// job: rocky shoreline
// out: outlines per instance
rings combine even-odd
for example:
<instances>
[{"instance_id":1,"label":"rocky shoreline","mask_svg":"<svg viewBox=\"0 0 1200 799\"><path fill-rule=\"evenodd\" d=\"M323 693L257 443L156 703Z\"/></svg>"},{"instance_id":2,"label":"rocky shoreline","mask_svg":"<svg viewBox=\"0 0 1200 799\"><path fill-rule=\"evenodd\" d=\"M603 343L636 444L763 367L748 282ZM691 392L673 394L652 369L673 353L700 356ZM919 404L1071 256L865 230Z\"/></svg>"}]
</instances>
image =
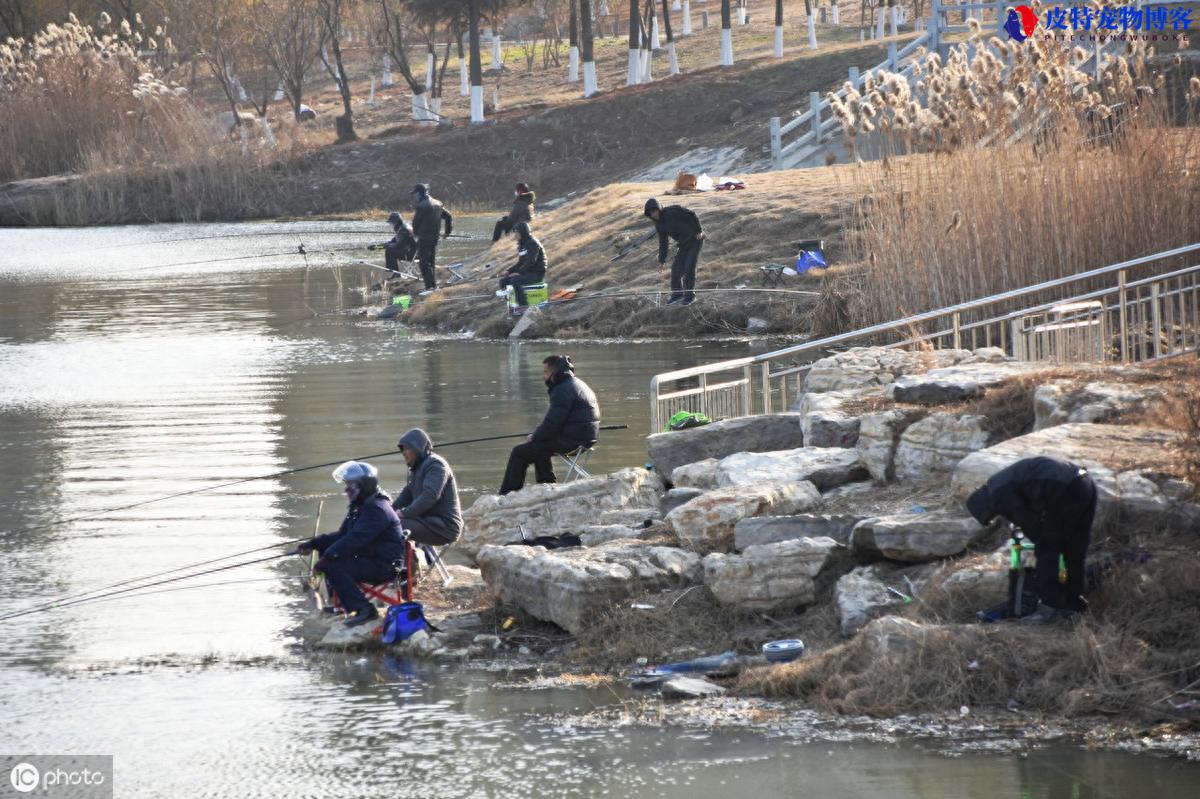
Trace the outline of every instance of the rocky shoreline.
<instances>
[{"instance_id":1,"label":"rocky shoreline","mask_svg":"<svg viewBox=\"0 0 1200 799\"><path fill-rule=\"evenodd\" d=\"M1186 591L1200 591L1195 543L1200 510L1178 453L1185 434L1157 422L1155 412L1180 393L1180 369L1050 365L1013 362L997 350L915 352L861 347L819 361L806 375L793 410L647 437L651 469L635 468L563 484L533 486L505 497L483 496L466 512L467 531L455 548L477 567L455 567L455 581L419 596L441 633L415 636L399 650L445 661L500 664L545 681L557 674L621 680L658 665L731 651L712 679L652 694L651 712L597 711L621 715L624 723L687 723L707 715L723 726L743 714L765 730L783 717L815 712L877 729L944 723L957 739L982 724L1005 728L1017 717L1105 746L1138 746L1196 758L1200 710L1180 675L1165 668L1188 653L1200 631L1176 636L1173 650L1152 623L1140 631L1126 600L1131 588L1151 581L1181 604L1169 611L1191 630L1199 612ZM1024 456L1049 453L1086 465L1098 485L1100 499L1091 560L1114 559L1131 550L1152 553L1139 563L1114 567L1084 622L1051 630L974 623L974 611L1004 601L1008 578L1004 529L980 526L963 507L965 497L992 474ZM373 637L314 618L303 636L318 647L360 646ZM807 654L793 663L768 664L759 652L763 642L785 638L804 638ZM522 529L530 535L579 534L584 547L552 550L520 545ZM1055 661L1107 656L1120 663L1096 678ZM662 708L660 697L704 697ZM1028 737L1018 722L1005 739Z\"/></svg>"}]
</instances>

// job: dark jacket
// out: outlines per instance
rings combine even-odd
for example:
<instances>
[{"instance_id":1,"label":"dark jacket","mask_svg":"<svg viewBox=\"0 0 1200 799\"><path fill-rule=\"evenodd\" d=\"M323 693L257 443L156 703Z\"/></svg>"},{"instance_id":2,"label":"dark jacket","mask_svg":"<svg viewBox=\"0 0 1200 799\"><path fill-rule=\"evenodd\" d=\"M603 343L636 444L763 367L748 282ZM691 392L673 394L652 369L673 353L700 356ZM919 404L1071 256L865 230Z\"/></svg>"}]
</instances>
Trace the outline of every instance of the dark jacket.
<instances>
[{"instance_id":1,"label":"dark jacket","mask_svg":"<svg viewBox=\"0 0 1200 799\"><path fill-rule=\"evenodd\" d=\"M439 228L444 221L445 229L445 235L449 236L452 231L452 215L446 210L441 202L429 196L425 196L416 204L412 224L413 231L419 241L423 244L436 243L439 232Z\"/></svg>"},{"instance_id":2,"label":"dark jacket","mask_svg":"<svg viewBox=\"0 0 1200 799\"><path fill-rule=\"evenodd\" d=\"M463 523L454 474L446 461L440 456L432 453L432 442L424 431L418 428L408 431L399 441L419 454L419 460L409 470L408 483L392 506L405 517L420 519L435 531L443 533L452 542L462 533Z\"/></svg>"},{"instance_id":3,"label":"dark jacket","mask_svg":"<svg viewBox=\"0 0 1200 799\"><path fill-rule=\"evenodd\" d=\"M667 257L669 237L681 245L690 244L702 230L700 222L696 214L689 209L676 205L660 208L660 218L654 223L659 236L659 261L664 262Z\"/></svg>"},{"instance_id":4,"label":"dark jacket","mask_svg":"<svg viewBox=\"0 0 1200 799\"><path fill-rule=\"evenodd\" d=\"M400 522L387 495L377 491L361 502L351 506L338 531L317 536L312 541L314 548L325 556L334 557L350 557L355 556L390 562L402 559L406 553Z\"/></svg>"},{"instance_id":5,"label":"dark jacket","mask_svg":"<svg viewBox=\"0 0 1200 799\"><path fill-rule=\"evenodd\" d=\"M1018 526L1034 543L1049 543L1071 527L1071 517L1080 513L1068 490L1077 479L1086 474L1085 470L1073 463L1053 457L1037 456L1020 460L994 474L985 485L971 494L966 504L973 517L982 524L987 524L996 516L1000 516Z\"/></svg>"},{"instance_id":6,"label":"dark jacket","mask_svg":"<svg viewBox=\"0 0 1200 799\"><path fill-rule=\"evenodd\" d=\"M518 261L507 273L512 274L518 274L529 277L541 278L545 276L547 267L544 249L536 237L530 234L518 241Z\"/></svg>"},{"instance_id":7,"label":"dark jacket","mask_svg":"<svg viewBox=\"0 0 1200 799\"><path fill-rule=\"evenodd\" d=\"M536 195L532 192L517 194L507 218L511 226L521 222L530 223L535 215L534 204Z\"/></svg>"},{"instance_id":8,"label":"dark jacket","mask_svg":"<svg viewBox=\"0 0 1200 799\"><path fill-rule=\"evenodd\" d=\"M412 261L417 245L416 238L412 229L407 223L402 221L394 228L395 234L392 240L386 243L385 247L393 249L401 260Z\"/></svg>"},{"instance_id":9,"label":"dark jacket","mask_svg":"<svg viewBox=\"0 0 1200 799\"><path fill-rule=\"evenodd\" d=\"M549 390L550 406L543 420L532 433L534 441L553 444L559 449L570 449L580 445L594 446L598 438L601 415L595 394L585 382L577 378L570 370L563 366L551 377Z\"/></svg>"}]
</instances>

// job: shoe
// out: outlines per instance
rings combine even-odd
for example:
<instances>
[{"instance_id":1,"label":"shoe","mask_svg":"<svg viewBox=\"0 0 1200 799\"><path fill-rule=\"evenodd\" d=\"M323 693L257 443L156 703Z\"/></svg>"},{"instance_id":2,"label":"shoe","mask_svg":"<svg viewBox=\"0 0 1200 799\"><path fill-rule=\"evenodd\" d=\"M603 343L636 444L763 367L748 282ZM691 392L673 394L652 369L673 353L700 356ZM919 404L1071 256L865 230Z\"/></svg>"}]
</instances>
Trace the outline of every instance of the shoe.
<instances>
[{"instance_id":1,"label":"shoe","mask_svg":"<svg viewBox=\"0 0 1200 799\"><path fill-rule=\"evenodd\" d=\"M694 298L690 298L682 300L680 304L685 307L694 304L696 298L692 297Z\"/></svg>"},{"instance_id":2,"label":"shoe","mask_svg":"<svg viewBox=\"0 0 1200 799\"><path fill-rule=\"evenodd\" d=\"M678 303L682 301L682 298L678 297L673 297L667 301L663 305L670 305Z\"/></svg>"},{"instance_id":3,"label":"shoe","mask_svg":"<svg viewBox=\"0 0 1200 799\"><path fill-rule=\"evenodd\" d=\"M1055 624L1068 621L1076 615L1074 611L1056 608L1042 603L1033 613L1021 618L1019 623L1033 626Z\"/></svg>"},{"instance_id":4,"label":"shoe","mask_svg":"<svg viewBox=\"0 0 1200 799\"><path fill-rule=\"evenodd\" d=\"M495 296L498 297L503 298L507 296L507 292L502 289L495 292Z\"/></svg>"},{"instance_id":5,"label":"shoe","mask_svg":"<svg viewBox=\"0 0 1200 799\"><path fill-rule=\"evenodd\" d=\"M374 605L368 605L355 612L349 617L345 623L345 627L354 627L366 624L379 618L379 613Z\"/></svg>"}]
</instances>

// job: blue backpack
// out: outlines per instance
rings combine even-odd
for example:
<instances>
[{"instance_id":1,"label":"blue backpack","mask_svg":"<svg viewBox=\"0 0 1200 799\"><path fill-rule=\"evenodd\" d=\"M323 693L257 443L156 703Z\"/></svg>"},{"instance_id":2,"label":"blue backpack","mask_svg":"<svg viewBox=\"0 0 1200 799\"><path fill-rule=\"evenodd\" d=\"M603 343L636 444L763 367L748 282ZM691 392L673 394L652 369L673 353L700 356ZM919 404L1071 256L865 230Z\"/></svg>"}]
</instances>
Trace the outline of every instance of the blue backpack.
<instances>
[{"instance_id":1,"label":"blue backpack","mask_svg":"<svg viewBox=\"0 0 1200 799\"><path fill-rule=\"evenodd\" d=\"M407 602L389 606L386 612L381 640L386 644L390 644L406 640L418 631L424 629L432 631L438 631L425 619L422 605L417 602Z\"/></svg>"}]
</instances>

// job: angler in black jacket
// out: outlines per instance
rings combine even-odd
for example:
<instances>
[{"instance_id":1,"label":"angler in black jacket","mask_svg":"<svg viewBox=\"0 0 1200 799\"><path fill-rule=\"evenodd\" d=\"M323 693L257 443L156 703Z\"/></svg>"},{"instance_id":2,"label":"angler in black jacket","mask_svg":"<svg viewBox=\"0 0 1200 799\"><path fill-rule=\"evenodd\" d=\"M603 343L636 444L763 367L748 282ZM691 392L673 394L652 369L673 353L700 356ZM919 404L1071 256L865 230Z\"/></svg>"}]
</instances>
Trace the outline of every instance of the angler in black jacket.
<instances>
[{"instance_id":1,"label":"angler in black jacket","mask_svg":"<svg viewBox=\"0 0 1200 799\"><path fill-rule=\"evenodd\" d=\"M411 227L404 221L399 213L392 211L388 218L388 222L391 226L395 234L392 240L382 245L369 245L367 250L375 250L382 246L385 253L385 267L394 272L399 272L399 261L413 261L417 251L417 240Z\"/></svg>"},{"instance_id":2,"label":"angler in black jacket","mask_svg":"<svg viewBox=\"0 0 1200 799\"><path fill-rule=\"evenodd\" d=\"M1038 611L1030 621L1052 621L1083 609L1084 567L1097 500L1095 484L1085 469L1067 461L1038 455L1020 460L996 473L967 499L967 508L980 524L987 524L997 515L1017 526L1035 546L1037 591L1040 602ZM1059 562L1061 554L1066 566L1065 586L1059 582Z\"/></svg>"},{"instance_id":3,"label":"angler in black jacket","mask_svg":"<svg viewBox=\"0 0 1200 799\"><path fill-rule=\"evenodd\" d=\"M569 452L582 445L591 446L597 442L601 416L596 396L589 386L574 375L574 367L567 355L551 355L544 359L544 379L549 391L550 406L542 422L525 441L512 449L499 493L503 495L522 489L529 464L534 463L537 483L555 483L556 479L551 461L554 454Z\"/></svg>"},{"instance_id":4,"label":"angler in black jacket","mask_svg":"<svg viewBox=\"0 0 1200 799\"><path fill-rule=\"evenodd\" d=\"M435 266L439 228L444 224L444 237L449 237L452 231L452 215L446 210L441 202L431 197L427 184L415 184L410 193L414 202L414 214L411 226L418 242L417 255L421 274L426 290L437 289Z\"/></svg>"},{"instance_id":5,"label":"angler in black jacket","mask_svg":"<svg viewBox=\"0 0 1200 799\"><path fill-rule=\"evenodd\" d=\"M422 429L416 427L406 432L398 442L409 470L408 483L393 505L410 539L419 543L440 546L454 542L462 532L463 522L454 474L446 460L432 451L432 441Z\"/></svg>"},{"instance_id":6,"label":"angler in black jacket","mask_svg":"<svg viewBox=\"0 0 1200 799\"><path fill-rule=\"evenodd\" d=\"M399 518L391 506L389 497L378 489L377 470L371 464L349 461L338 467L333 473L335 482L342 482L349 503L348 512L338 531L316 536L297 547L300 554L315 550L322 555L315 565L315 570L323 573L330 588L336 593L341 605L350 615L346 625L354 626L366 623L378 617L378 612L357 586L358 581L374 584L390 581L395 575L395 563L402 562L407 552Z\"/></svg>"},{"instance_id":7,"label":"angler in black jacket","mask_svg":"<svg viewBox=\"0 0 1200 799\"><path fill-rule=\"evenodd\" d=\"M547 266L544 250L540 242L532 235L528 223L520 222L515 225L514 230L518 236L518 261L499 281L500 290L512 284L519 305L526 305L524 287L544 282Z\"/></svg>"},{"instance_id":8,"label":"angler in black jacket","mask_svg":"<svg viewBox=\"0 0 1200 799\"><path fill-rule=\"evenodd\" d=\"M498 220L494 228L492 241L496 242L504 235L512 232L517 224L521 222L530 223L534 215L534 204L536 197L533 191L524 183L518 183L515 188L513 205L509 213Z\"/></svg>"},{"instance_id":9,"label":"angler in black jacket","mask_svg":"<svg viewBox=\"0 0 1200 799\"><path fill-rule=\"evenodd\" d=\"M676 205L661 207L654 197L645 202L644 214L654 222L659 238L659 265L665 264L668 252L668 236L677 243L677 251L671 267L671 296L667 304L680 303L685 306L694 303L695 275L702 246L705 236L697 215L689 209Z\"/></svg>"}]
</instances>

